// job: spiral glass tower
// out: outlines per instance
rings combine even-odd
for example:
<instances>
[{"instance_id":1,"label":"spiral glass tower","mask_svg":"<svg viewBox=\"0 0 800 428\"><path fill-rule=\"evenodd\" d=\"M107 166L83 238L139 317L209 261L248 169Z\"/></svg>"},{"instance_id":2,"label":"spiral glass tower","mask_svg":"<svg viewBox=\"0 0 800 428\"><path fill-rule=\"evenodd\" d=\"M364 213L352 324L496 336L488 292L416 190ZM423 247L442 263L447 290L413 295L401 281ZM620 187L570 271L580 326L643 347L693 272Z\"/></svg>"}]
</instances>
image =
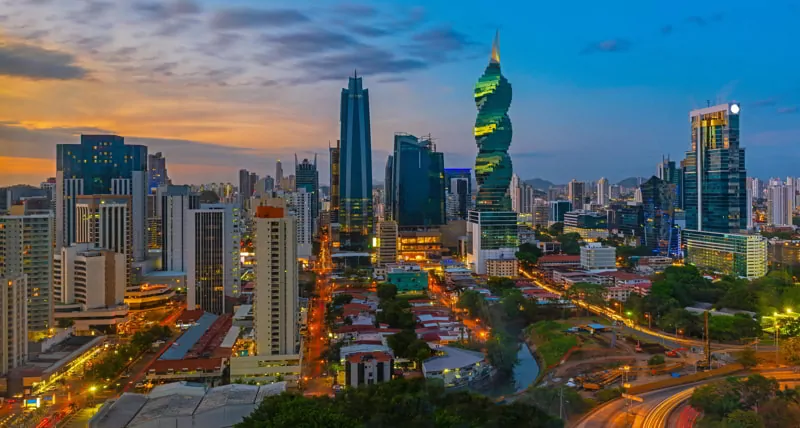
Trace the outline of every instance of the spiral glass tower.
<instances>
[{"instance_id":1,"label":"spiral glass tower","mask_svg":"<svg viewBox=\"0 0 800 428\"><path fill-rule=\"evenodd\" d=\"M475 87L474 96L478 112L474 128L474 134L478 148L475 169L479 189L476 199L476 210L481 211L511 211L511 204L509 193L509 186L512 175L512 164L508 151L512 138L512 129L511 122L507 113L511 103L512 95L511 85L501 73L499 51L499 37L495 36L489 63Z\"/></svg>"}]
</instances>

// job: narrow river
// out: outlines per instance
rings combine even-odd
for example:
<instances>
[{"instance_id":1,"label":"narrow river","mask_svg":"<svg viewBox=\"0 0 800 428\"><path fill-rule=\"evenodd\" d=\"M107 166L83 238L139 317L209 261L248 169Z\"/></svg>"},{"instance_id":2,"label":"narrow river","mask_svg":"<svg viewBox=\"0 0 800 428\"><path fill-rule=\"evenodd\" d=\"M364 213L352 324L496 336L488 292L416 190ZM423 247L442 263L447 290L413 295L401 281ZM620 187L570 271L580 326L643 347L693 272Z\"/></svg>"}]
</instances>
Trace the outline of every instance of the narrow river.
<instances>
[{"instance_id":1,"label":"narrow river","mask_svg":"<svg viewBox=\"0 0 800 428\"><path fill-rule=\"evenodd\" d=\"M540 369L536 360L525 343L521 342L517 356L518 362L513 371L513 378L504 383L496 383L479 390L477 392L492 397L497 397L512 394L526 389L535 381L539 374Z\"/></svg>"}]
</instances>

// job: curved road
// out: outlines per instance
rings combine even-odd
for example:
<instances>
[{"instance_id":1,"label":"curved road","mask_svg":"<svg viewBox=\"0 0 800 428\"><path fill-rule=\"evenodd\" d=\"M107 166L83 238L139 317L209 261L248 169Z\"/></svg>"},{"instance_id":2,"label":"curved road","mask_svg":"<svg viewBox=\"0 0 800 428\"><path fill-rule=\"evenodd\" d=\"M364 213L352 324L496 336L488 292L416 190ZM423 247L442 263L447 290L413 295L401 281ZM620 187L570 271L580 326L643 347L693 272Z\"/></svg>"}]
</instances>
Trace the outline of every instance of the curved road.
<instances>
[{"instance_id":1,"label":"curved road","mask_svg":"<svg viewBox=\"0 0 800 428\"><path fill-rule=\"evenodd\" d=\"M628 408L627 400L619 399L610 402L589 413L574 426L578 428L596 428L619 427L646 428L666 428L668 420L673 411L689 398L695 387L722 378L718 377L710 379L697 383L673 387L641 394L640 397L644 399L642 403L632 402ZM790 370L784 369L779 371L761 372L764 376L776 378L782 382L799 379L800 375Z\"/></svg>"}]
</instances>

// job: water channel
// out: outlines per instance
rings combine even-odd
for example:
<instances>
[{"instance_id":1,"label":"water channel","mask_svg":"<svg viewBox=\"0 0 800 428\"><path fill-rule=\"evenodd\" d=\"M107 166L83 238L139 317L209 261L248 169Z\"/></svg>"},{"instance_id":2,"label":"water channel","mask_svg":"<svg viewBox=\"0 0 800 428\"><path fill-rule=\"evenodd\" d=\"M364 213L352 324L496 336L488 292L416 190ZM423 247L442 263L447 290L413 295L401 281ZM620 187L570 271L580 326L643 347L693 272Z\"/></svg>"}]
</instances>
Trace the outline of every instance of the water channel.
<instances>
[{"instance_id":1,"label":"water channel","mask_svg":"<svg viewBox=\"0 0 800 428\"><path fill-rule=\"evenodd\" d=\"M521 342L517 356L518 362L513 371L513 378L503 383L494 383L478 390L476 392L492 397L506 396L526 389L537 379L540 369L537 362L526 343Z\"/></svg>"}]
</instances>

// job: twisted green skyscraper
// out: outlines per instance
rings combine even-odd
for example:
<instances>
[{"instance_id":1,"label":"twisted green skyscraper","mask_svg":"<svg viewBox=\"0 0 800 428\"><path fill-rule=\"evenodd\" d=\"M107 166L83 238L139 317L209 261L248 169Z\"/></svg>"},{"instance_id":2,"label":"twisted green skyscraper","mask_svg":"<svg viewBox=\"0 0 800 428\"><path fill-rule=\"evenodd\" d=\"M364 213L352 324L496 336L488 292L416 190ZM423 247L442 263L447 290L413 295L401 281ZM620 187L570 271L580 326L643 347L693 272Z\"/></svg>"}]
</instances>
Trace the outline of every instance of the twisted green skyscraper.
<instances>
[{"instance_id":1,"label":"twisted green skyscraper","mask_svg":"<svg viewBox=\"0 0 800 428\"><path fill-rule=\"evenodd\" d=\"M512 175L512 163L508 153L512 137L512 125L507 113L511 103L512 95L511 85L501 73L499 50L499 33L495 38L489 63L484 73L475 86L474 96L478 111L474 129L474 134L478 148L478 154L476 158L475 173L479 189L476 201L477 211L511 211L511 204L509 186Z\"/></svg>"}]
</instances>

